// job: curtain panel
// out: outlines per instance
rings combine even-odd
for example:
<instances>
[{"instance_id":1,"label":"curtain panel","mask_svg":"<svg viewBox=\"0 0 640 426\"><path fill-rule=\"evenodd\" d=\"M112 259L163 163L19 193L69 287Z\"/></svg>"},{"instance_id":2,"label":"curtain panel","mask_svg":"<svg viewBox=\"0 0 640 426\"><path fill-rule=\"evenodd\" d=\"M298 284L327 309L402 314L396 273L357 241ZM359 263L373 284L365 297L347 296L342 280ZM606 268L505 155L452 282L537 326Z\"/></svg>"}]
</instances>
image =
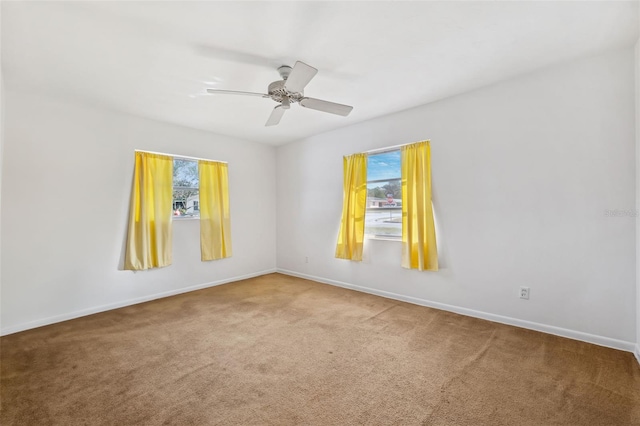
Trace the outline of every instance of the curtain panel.
<instances>
[{"instance_id":1,"label":"curtain panel","mask_svg":"<svg viewBox=\"0 0 640 426\"><path fill-rule=\"evenodd\" d=\"M430 144L429 140L403 146L401 150L402 198L402 268L434 271L438 271L438 261L432 201L431 185Z\"/></svg>"},{"instance_id":2,"label":"curtain panel","mask_svg":"<svg viewBox=\"0 0 640 426\"><path fill-rule=\"evenodd\" d=\"M199 160L198 165L199 175L200 221L201 260L206 261L222 259L232 256L231 234L228 182L228 167L227 163Z\"/></svg>"},{"instance_id":3,"label":"curtain panel","mask_svg":"<svg viewBox=\"0 0 640 426\"><path fill-rule=\"evenodd\" d=\"M343 206L341 222L336 250L335 257L345 259L357 261L361 261L363 252L364 232L367 189L367 155L360 153L343 158Z\"/></svg>"},{"instance_id":4,"label":"curtain panel","mask_svg":"<svg viewBox=\"0 0 640 426\"><path fill-rule=\"evenodd\" d=\"M172 263L172 201L173 157L142 152L135 152L135 158L134 175L130 203L129 220L125 253L124 270L143 270L152 268L168 266Z\"/></svg>"}]
</instances>

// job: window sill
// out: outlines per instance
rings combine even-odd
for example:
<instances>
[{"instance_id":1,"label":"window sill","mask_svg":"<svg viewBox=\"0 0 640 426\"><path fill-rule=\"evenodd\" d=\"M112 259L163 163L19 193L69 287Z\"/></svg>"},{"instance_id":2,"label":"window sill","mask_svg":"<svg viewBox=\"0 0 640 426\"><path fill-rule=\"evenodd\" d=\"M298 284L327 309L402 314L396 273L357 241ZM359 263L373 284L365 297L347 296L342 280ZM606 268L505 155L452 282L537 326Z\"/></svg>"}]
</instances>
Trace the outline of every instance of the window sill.
<instances>
[{"instance_id":1,"label":"window sill","mask_svg":"<svg viewBox=\"0 0 640 426\"><path fill-rule=\"evenodd\" d=\"M372 240L389 241L402 242L401 237L397 237L372 235L366 235L365 238L367 240Z\"/></svg>"},{"instance_id":2,"label":"window sill","mask_svg":"<svg viewBox=\"0 0 640 426\"><path fill-rule=\"evenodd\" d=\"M176 221L182 221L199 220L200 218L200 216L172 216L173 220Z\"/></svg>"}]
</instances>

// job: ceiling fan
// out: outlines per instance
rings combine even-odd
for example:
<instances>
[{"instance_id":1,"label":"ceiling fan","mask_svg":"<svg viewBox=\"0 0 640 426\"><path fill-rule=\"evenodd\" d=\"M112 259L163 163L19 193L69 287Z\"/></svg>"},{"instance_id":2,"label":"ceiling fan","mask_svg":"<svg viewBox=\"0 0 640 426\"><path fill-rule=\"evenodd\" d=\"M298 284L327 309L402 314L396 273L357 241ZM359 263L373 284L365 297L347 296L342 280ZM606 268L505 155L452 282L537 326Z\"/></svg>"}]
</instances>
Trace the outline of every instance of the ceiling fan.
<instances>
[{"instance_id":1,"label":"ceiling fan","mask_svg":"<svg viewBox=\"0 0 640 426\"><path fill-rule=\"evenodd\" d=\"M282 79L271 83L268 87L268 94L250 92L223 90L207 88L207 93L214 94L229 94L255 96L266 98L270 98L279 103L273 110L265 126L270 126L277 125L286 111L292 103L298 103L302 106L311 109L343 116L347 116L354 107L326 101L313 98L305 97L303 91L306 86L316 74L318 70L298 60L292 69L290 66L283 65L277 69Z\"/></svg>"}]
</instances>

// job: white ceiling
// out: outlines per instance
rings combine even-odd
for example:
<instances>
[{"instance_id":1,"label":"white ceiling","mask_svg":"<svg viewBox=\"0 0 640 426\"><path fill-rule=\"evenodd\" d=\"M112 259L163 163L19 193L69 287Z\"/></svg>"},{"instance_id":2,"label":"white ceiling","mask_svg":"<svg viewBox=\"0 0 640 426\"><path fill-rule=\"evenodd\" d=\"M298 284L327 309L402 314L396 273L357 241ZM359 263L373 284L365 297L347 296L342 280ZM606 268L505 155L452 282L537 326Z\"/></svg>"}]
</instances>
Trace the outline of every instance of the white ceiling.
<instances>
[{"instance_id":1,"label":"white ceiling","mask_svg":"<svg viewBox=\"0 0 640 426\"><path fill-rule=\"evenodd\" d=\"M638 2L179 2L6 2L2 2L2 68L7 87L41 92L97 104L128 113L254 141L278 145L450 96L556 63L616 47L631 46L638 37ZM298 59L320 69L304 92L308 96L355 106L347 118L293 106L277 127L263 127L275 104L272 100L251 97L205 94L206 87L267 93L267 84L280 78L275 68L282 64L293 65Z\"/></svg>"}]
</instances>

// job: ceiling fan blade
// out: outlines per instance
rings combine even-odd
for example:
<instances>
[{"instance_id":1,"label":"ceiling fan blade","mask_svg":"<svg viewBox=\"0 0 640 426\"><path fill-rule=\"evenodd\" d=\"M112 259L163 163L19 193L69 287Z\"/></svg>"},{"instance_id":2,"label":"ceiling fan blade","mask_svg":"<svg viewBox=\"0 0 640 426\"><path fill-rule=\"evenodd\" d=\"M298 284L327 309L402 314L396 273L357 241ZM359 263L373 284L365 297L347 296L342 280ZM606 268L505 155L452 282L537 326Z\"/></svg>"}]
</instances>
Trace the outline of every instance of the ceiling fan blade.
<instances>
[{"instance_id":1,"label":"ceiling fan blade","mask_svg":"<svg viewBox=\"0 0 640 426\"><path fill-rule=\"evenodd\" d=\"M313 77L317 74L318 70L302 62L297 61L292 70L286 81L284 86L287 91L292 92L302 92L307 84L310 82Z\"/></svg>"},{"instance_id":2,"label":"ceiling fan blade","mask_svg":"<svg viewBox=\"0 0 640 426\"><path fill-rule=\"evenodd\" d=\"M271 97L267 94L265 94L250 92L237 91L223 90L207 88L206 91L210 94L228 94L239 95L256 96L266 98Z\"/></svg>"},{"instance_id":3,"label":"ceiling fan blade","mask_svg":"<svg viewBox=\"0 0 640 426\"><path fill-rule=\"evenodd\" d=\"M285 109L281 106L283 105L277 105L273 110L270 116L265 125L266 126L270 126L277 125L280 121L283 115L284 115Z\"/></svg>"},{"instance_id":4,"label":"ceiling fan blade","mask_svg":"<svg viewBox=\"0 0 640 426\"><path fill-rule=\"evenodd\" d=\"M317 99L304 97L299 102L301 106L312 109L334 114L343 116L347 116L352 111L353 107L346 105L330 102Z\"/></svg>"}]
</instances>

